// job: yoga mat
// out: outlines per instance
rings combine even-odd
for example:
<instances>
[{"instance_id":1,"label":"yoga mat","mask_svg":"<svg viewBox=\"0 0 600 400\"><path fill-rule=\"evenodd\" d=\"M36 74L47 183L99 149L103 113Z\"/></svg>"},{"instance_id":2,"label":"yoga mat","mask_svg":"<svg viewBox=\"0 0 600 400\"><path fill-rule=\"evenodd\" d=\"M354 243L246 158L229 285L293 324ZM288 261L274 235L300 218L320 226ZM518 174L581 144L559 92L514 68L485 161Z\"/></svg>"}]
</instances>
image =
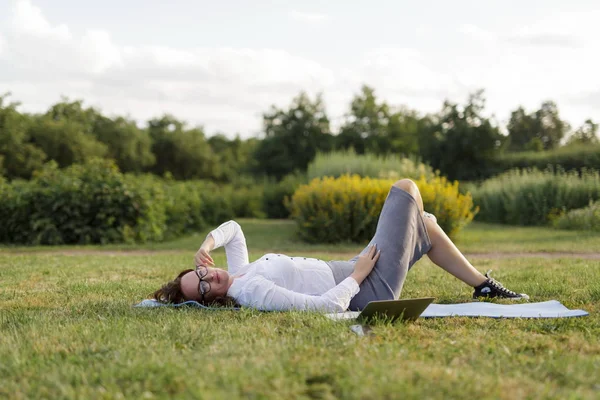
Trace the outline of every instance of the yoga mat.
<instances>
[{"instance_id":1,"label":"yoga mat","mask_svg":"<svg viewBox=\"0 0 600 400\"><path fill-rule=\"evenodd\" d=\"M543 302L515 304L500 304L485 302L475 302L456 304L430 304L420 317L427 318L460 316L477 317L504 318L558 318L586 316L590 314L582 310L570 310L556 300ZM190 306L204 309L215 310L239 310L239 308L213 307L207 307L195 301L189 301L178 304L164 304L152 299L147 299L135 305L135 307L173 307ZM357 317L360 312L345 312L341 313L324 314L330 319L337 320L353 319Z\"/></svg>"},{"instance_id":2,"label":"yoga mat","mask_svg":"<svg viewBox=\"0 0 600 400\"><path fill-rule=\"evenodd\" d=\"M582 310L570 310L559 302L554 300L544 302L515 304L500 304L485 302L475 302L456 304L430 304L421 315L422 318L433 318L458 316L479 317L502 318L558 318L586 316L590 314ZM326 316L334 320L356 319L360 312L345 312L341 313L326 314Z\"/></svg>"}]
</instances>

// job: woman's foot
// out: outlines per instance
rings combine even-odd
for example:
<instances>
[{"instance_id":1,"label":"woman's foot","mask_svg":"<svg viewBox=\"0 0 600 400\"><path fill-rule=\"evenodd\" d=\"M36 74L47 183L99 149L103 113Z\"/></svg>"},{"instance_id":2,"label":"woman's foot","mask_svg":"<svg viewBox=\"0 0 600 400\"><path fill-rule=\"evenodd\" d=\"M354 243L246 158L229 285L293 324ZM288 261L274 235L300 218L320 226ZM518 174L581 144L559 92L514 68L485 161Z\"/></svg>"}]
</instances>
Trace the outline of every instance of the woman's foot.
<instances>
[{"instance_id":1,"label":"woman's foot","mask_svg":"<svg viewBox=\"0 0 600 400\"><path fill-rule=\"evenodd\" d=\"M485 275L486 279L487 278L485 282L475 288L473 295L473 299L477 299L481 297L486 298L502 298L516 300L528 300L529 296L526 294L519 294L506 288L499 282L489 276L490 270Z\"/></svg>"}]
</instances>

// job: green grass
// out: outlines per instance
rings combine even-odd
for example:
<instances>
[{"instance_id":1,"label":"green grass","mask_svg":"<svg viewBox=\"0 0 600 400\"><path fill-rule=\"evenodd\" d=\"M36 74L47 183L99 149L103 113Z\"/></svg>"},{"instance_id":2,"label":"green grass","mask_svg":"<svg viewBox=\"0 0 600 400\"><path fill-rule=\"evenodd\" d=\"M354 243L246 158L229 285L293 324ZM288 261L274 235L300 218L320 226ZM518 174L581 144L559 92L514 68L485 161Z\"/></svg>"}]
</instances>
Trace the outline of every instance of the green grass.
<instances>
[{"instance_id":1,"label":"green grass","mask_svg":"<svg viewBox=\"0 0 600 400\"><path fill-rule=\"evenodd\" d=\"M534 253L538 252L561 253L600 253L600 232L558 230L541 227L519 227L496 224L473 222L457 236L456 242L460 249L467 254L486 253ZM238 219L246 235L251 259L260 257L263 253L271 251L294 253L318 252L331 255L348 256L360 251L364 246L360 244L316 245L299 242L295 235L294 222L287 220ZM195 252L210 230L162 243L149 243L140 245L70 246L53 247L49 246L32 246L28 247L0 245L0 252L21 253L25 252L78 251L180 251Z\"/></svg>"},{"instance_id":2,"label":"green grass","mask_svg":"<svg viewBox=\"0 0 600 400\"><path fill-rule=\"evenodd\" d=\"M516 253L520 252L527 253L545 252L552 253L600 253L600 233L587 231L571 231L552 229L544 227L519 227L494 224L473 222L457 237L457 246L466 253L487 253L491 252L504 253Z\"/></svg>"},{"instance_id":3,"label":"green grass","mask_svg":"<svg viewBox=\"0 0 600 400\"><path fill-rule=\"evenodd\" d=\"M0 249L0 398L200 398L213 399L264 398L348 399L447 398L599 398L600 390L597 377L600 366L600 262L578 258L545 258L477 259L479 270L493 269L497 278L511 288L529 293L534 301L557 299L568 307L589 310L590 317L570 319L528 320L501 320L466 318L421 319L413 323L377 324L370 335L362 338L349 331L350 322L333 322L316 313L265 313L249 310L240 312L185 309L137 309L130 307L189 264L203 234L153 248L169 251L103 255L99 253L68 255L47 252L58 248L43 248L44 252L15 252L16 248ZM463 249L510 252L549 250L553 242L560 251L598 251L599 235L588 235L582 240L594 249L582 245L580 235L540 228L509 228L476 223L461 236ZM355 251L357 245L329 246L308 246L294 242L289 223L273 221L242 221L253 258L268 250L308 255L325 259ZM402 297L435 296L438 303L470 301L471 290L424 259L410 271ZM225 265L224 252L215 251L215 263Z\"/></svg>"}]
</instances>

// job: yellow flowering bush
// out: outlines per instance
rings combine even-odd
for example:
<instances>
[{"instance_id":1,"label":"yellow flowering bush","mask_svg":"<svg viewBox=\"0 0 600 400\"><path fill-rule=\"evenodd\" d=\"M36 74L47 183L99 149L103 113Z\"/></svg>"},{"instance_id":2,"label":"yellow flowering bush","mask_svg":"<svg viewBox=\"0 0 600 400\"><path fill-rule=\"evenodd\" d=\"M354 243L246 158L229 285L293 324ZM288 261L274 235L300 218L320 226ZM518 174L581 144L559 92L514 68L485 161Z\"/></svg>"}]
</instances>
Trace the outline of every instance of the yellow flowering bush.
<instances>
[{"instance_id":1,"label":"yellow flowering bush","mask_svg":"<svg viewBox=\"0 0 600 400\"><path fill-rule=\"evenodd\" d=\"M292 218L296 221L300 237L307 242L322 243L333 243L345 241L362 242L370 240L374 233L383 204L394 180L384 179L362 178L357 175L344 175L337 178L327 177L315 178L308 184L300 186L287 204ZM470 195L459 194L457 181L452 184L442 177L434 177L428 181L424 177L415 181L421 190L426 210L436 215L438 222L449 235L453 235L473 219L474 215L472 199Z\"/></svg>"},{"instance_id":2,"label":"yellow flowering bush","mask_svg":"<svg viewBox=\"0 0 600 400\"><path fill-rule=\"evenodd\" d=\"M418 187L422 197L425 211L429 212L435 215L438 223L445 232L452 238L463 228L471 222L478 211L480 207L474 207L473 199L470 193L462 195L459 191L459 181L449 182L446 177L437 176L428 180L423 177L415 181Z\"/></svg>"}]
</instances>

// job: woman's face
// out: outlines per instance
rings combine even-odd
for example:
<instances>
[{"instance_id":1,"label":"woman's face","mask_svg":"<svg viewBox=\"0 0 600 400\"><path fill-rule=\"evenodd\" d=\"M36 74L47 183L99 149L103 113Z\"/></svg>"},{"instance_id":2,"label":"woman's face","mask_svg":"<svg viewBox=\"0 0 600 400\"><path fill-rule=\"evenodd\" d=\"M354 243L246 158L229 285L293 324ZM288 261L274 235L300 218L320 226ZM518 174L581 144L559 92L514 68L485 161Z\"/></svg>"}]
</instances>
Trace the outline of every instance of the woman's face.
<instances>
[{"instance_id":1,"label":"woman's face","mask_svg":"<svg viewBox=\"0 0 600 400\"><path fill-rule=\"evenodd\" d=\"M195 300L200 302L204 301L209 303L218 297L225 297L230 285L230 277L227 271L219 268L205 267L201 266L196 268L196 270L185 274L181 279L181 286L182 292L187 300Z\"/></svg>"}]
</instances>

